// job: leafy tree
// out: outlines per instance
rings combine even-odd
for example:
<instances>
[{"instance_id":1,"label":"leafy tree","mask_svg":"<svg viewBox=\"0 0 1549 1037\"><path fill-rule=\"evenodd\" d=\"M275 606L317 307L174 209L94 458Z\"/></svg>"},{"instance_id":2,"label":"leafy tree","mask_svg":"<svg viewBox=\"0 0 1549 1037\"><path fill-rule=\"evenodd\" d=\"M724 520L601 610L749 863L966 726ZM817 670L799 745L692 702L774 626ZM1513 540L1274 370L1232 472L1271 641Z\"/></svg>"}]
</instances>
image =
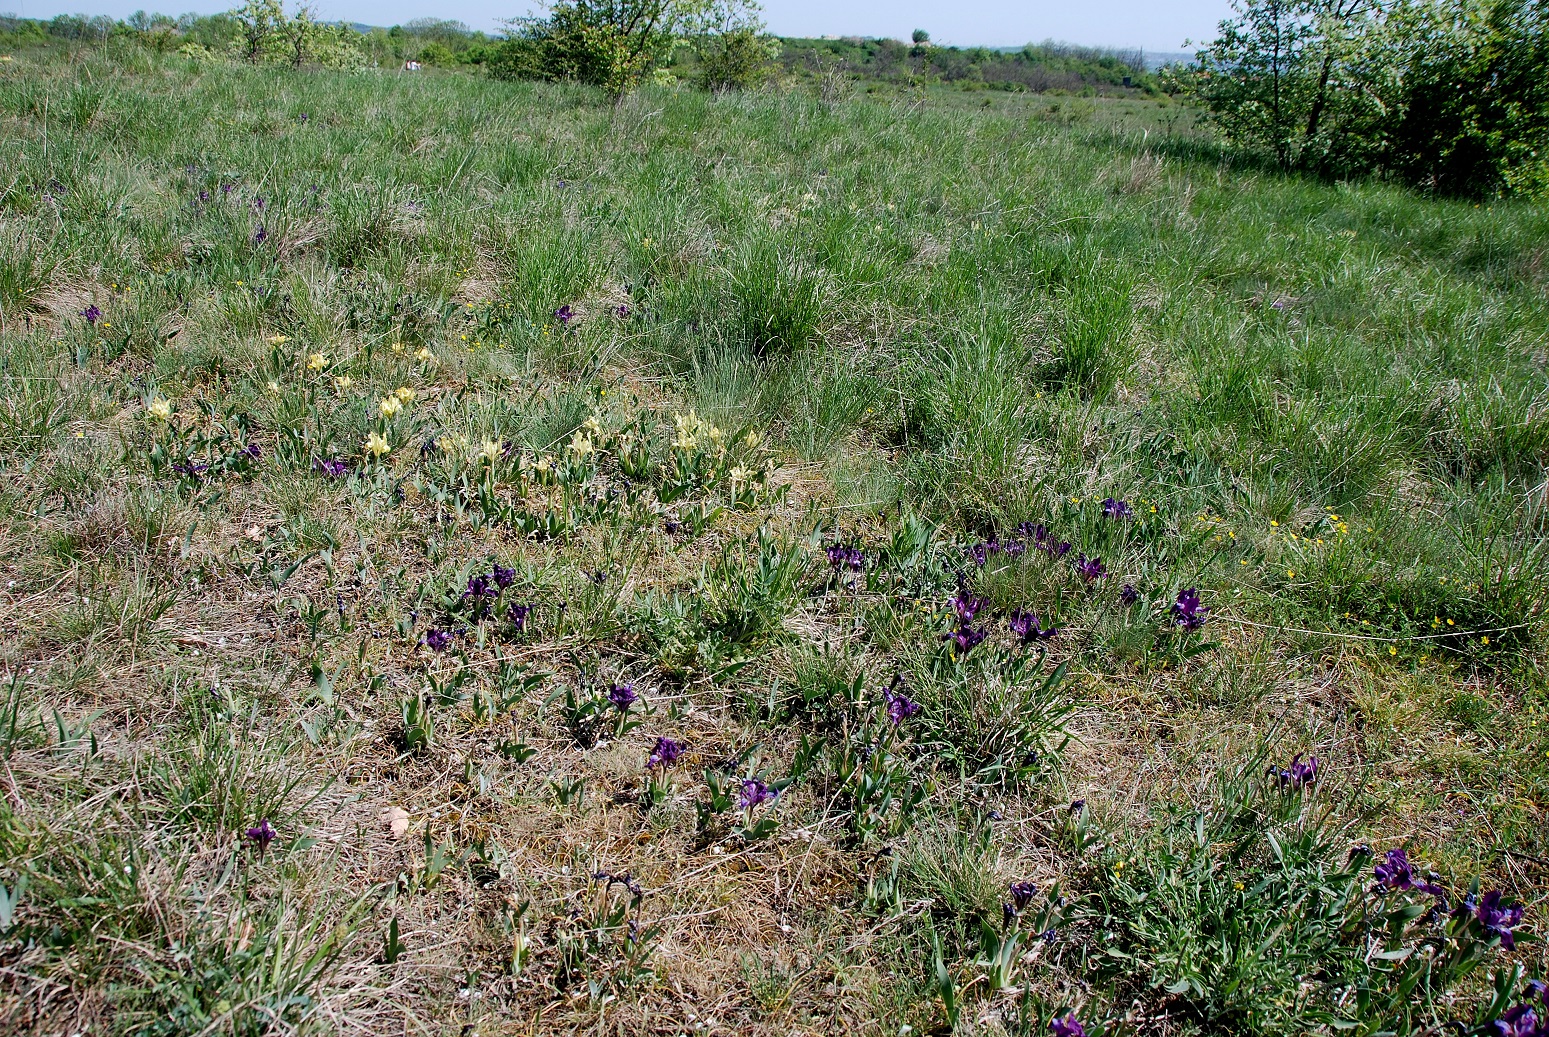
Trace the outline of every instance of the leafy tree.
<instances>
[{"instance_id":1,"label":"leafy tree","mask_svg":"<svg viewBox=\"0 0 1549 1037\"><path fill-rule=\"evenodd\" d=\"M600 87L618 99L668 63L676 46L686 38L701 36L755 8L745 0L560 0L548 8L548 16L514 20L506 43L489 62L491 74L499 78L570 79Z\"/></svg>"},{"instance_id":2,"label":"leafy tree","mask_svg":"<svg viewBox=\"0 0 1549 1037\"><path fill-rule=\"evenodd\" d=\"M1362 47L1375 27L1375 0L1234 0L1235 18L1221 22L1217 39L1199 57L1196 79L1199 98L1226 139L1242 148L1268 154L1284 168L1338 165L1348 162L1347 152L1372 131L1371 122L1381 106L1374 78L1382 73L1361 61Z\"/></svg>"},{"instance_id":3,"label":"leafy tree","mask_svg":"<svg viewBox=\"0 0 1549 1037\"><path fill-rule=\"evenodd\" d=\"M917 45L929 44L931 38L929 32L923 29L916 28L912 34L912 42Z\"/></svg>"},{"instance_id":4,"label":"leafy tree","mask_svg":"<svg viewBox=\"0 0 1549 1037\"><path fill-rule=\"evenodd\" d=\"M724 5L709 14L716 21L695 40L698 86L715 92L747 89L758 85L768 78L781 51L781 41L766 33L753 5Z\"/></svg>"},{"instance_id":5,"label":"leafy tree","mask_svg":"<svg viewBox=\"0 0 1549 1037\"><path fill-rule=\"evenodd\" d=\"M298 69L307 64L341 67L359 64L363 58L358 43L360 35L347 26L319 22L309 4L299 5L294 16L288 16L280 0L248 0L245 4L231 13L239 27L237 49L242 59L255 63L287 63Z\"/></svg>"},{"instance_id":6,"label":"leafy tree","mask_svg":"<svg viewBox=\"0 0 1549 1037\"><path fill-rule=\"evenodd\" d=\"M1477 195L1514 191L1531 192L1549 188L1549 0L1235 0L1233 17L1221 23L1217 39L1201 53L1188 78L1195 94L1226 141L1241 150L1266 156L1285 169L1301 169L1331 176L1379 174L1440 193Z\"/></svg>"},{"instance_id":7,"label":"leafy tree","mask_svg":"<svg viewBox=\"0 0 1549 1037\"><path fill-rule=\"evenodd\" d=\"M1394 14L1395 36L1402 48L1403 88L1389 144L1388 165L1405 181L1446 194L1537 193L1549 190L1549 4L1542 0L1501 0L1486 7L1454 0L1437 5L1405 7Z\"/></svg>"}]
</instances>

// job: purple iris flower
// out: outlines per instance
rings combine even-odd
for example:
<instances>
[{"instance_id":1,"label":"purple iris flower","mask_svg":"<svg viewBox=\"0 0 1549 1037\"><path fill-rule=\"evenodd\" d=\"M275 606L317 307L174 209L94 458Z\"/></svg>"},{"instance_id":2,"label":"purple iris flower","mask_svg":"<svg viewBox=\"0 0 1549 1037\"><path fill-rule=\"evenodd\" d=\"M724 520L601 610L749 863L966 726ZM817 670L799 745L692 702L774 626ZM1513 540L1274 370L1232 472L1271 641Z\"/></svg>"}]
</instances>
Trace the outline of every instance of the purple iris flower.
<instances>
[{"instance_id":1,"label":"purple iris flower","mask_svg":"<svg viewBox=\"0 0 1549 1037\"><path fill-rule=\"evenodd\" d=\"M196 480L200 479L209 469L208 464L190 459L186 461L173 463L171 467L174 472Z\"/></svg>"},{"instance_id":2,"label":"purple iris flower","mask_svg":"<svg viewBox=\"0 0 1549 1037\"><path fill-rule=\"evenodd\" d=\"M1131 507L1123 499L1105 498L1102 504L1104 516L1111 519L1127 519L1135 517Z\"/></svg>"},{"instance_id":3,"label":"purple iris flower","mask_svg":"<svg viewBox=\"0 0 1549 1037\"><path fill-rule=\"evenodd\" d=\"M513 583L517 572L514 567L502 567L498 563L494 565L491 577L498 588L505 589Z\"/></svg>"},{"instance_id":4,"label":"purple iris flower","mask_svg":"<svg viewBox=\"0 0 1549 1037\"><path fill-rule=\"evenodd\" d=\"M1545 1020L1547 1026L1540 1026L1536 1009L1531 1004L1521 1004L1510 1009L1499 1018L1491 1023L1488 1032L1496 1037L1543 1037L1549 1030L1549 1019Z\"/></svg>"},{"instance_id":5,"label":"purple iris flower","mask_svg":"<svg viewBox=\"0 0 1549 1037\"><path fill-rule=\"evenodd\" d=\"M626 304L621 304L615 308L615 315L620 319L627 319L630 315L631 311L629 306Z\"/></svg>"},{"instance_id":6,"label":"purple iris flower","mask_svg":"<svg viewBox=\"0 0 1549 1037\"><path fill-rule=\"evenodd\" d=\"M986 603L983 599L971 594L965 589L960 589L951 601L959 624L969 624Z\"/></svg>"},{"instance_id":7,"label":"purple iris flower","mask_svg":"<svg viewBox=\"0 0 1549 1037\"><path fill-rule=\"evenodd\" d=\"M1024 644L1030 644L1051 639L1058 633L1058 628L1042 628L1039 617L1036 613L1017 611L1009 617L1008 624L1012 633Z\"/></svg>"},{"instance_id":8,"label":"purple iris flower","mask_svg":"<svg viewBox=\"0 0 1549 1037\"><path fill-rule=\"evenodd\" d=\"M751 777L741 780L741 791L738 802L739 808L749 810L756 806L773 801L779 793L769 787L765 781L757 777Z\"/></svg>"},{"instance_id":9,"label":"purple iris flower","mask_svg":"<svg viewBox=\"0 0 1549 1037\"><path fill-rule=\"evenodd\" d=\"M1009 884L1009 891L1015 912L1019 913L1027 907L1038 894L1038 887L1031 881L1024 880Z\"/></svg>"},{"instance_id":10,"label":"purple iris flower","mask_svg":"<svg viewBox=\"0 0 1549 1037\"><path fill-rule=\"evenodd\" d=\"M953 642L959 654L965 654L985 640L987 636L987 631L981 628L975 628L963 623L950 633L943 635L943 639Z\"/></svg>"},{"instance_id":11,"label":"purple iris flower","mask_svg":"<svg viewBox=\"0 0 1549 1037\"><path fill-rule=\"evenodd\" d=\"M205 189L200 189L197 196L200 202L208 202L211 198L211 194L209 190Z\"/></svg>"},{"instance_id":12,"label":"purple iris flower","mask_svg":"<svg viewBox=\"0 0 1549 1037\"><path fill-rule=\"evenodd\" d=\"M1387 889L1408 891L1416 887L1412 865L1403 849L1392 849L1385 854L1383 862L1376 865L1374 869L1374 875L1379 884Z\"/></svg>"},{"instance_id":13,"label":"purple iris flower","mask_svg":"<svg viewBox=\"0 0 1549 1037\"><path fill-rule=\"evenodd\" d=\"M555 311L554 315L560 323L562 327L567 327L575 315L573 309L569 304L564 304Z\"/></svg>"},{"instance_id":14,"label":"purple iris flower","mask_svg":"<svg viewBox=\"0 0 1549 1037\"><path fill-rule=\"evenodd\" d=\"M1300 789L1315 782L1320 763L1317 757L1310 757L1303 762L1303 754L1299 753L1294 756L1288 768L1269 767L1268 774L1277 778L1283 790Z\"/></svg>"},{"instance_id":15,"label":"purple iris flower","mask_svg":"<svg viewBox=\"0 0 1549 1037\"><path fill-rule=\"evenodd\" d=\"M1024 554L1027 549L1026 543L1021 540L1013 539L1006 541L1002 546L1003 553L1010 557L1018 557Z\"/></svg>"},{"instance_id":16,"label":"purple iris flower","mask_svg":"<svg viewBox=\"0 0 1549 1037\"><path fill-rule=\"evenodd\" d=\"M513 625L518 633L525 632L532 607L530 604L513 604L507 609L507 618Z\"/></svg>"},{"instance_id":17,"label":"purple iris flower","mask_svg":"<svg viewBox=\"0 0 1549 1037\"><path fill-rule=\"evenodd\" d=\"M1051 1019L1050 1030L1054 1037L1087 1037L1087 1032L1084 1027L1076 1018L1074 1014L1067 1014L1064 1018Z\"/></svg>"},{"instance_id":18,"label":"purple iris flower","mask_svg":"<svg viewBox=\"0 0 1549 1037\"><path fill-rule=\"evenodd\" d=\"M1100 557L1088 558L1082 553L1075 564L1076 571L1086 582L1092 582L1105 577L1109 573Z\"/></svg>"},{"instance_id":19,"label":"purple iris flower","mask_svg":"<svg viewBox=\"0 0 1549 1037\"><path fill-rule=\"evenodd\" d=\"M258 847L261 855L266 850L268 846L277 836L277 832L273 827L268 819L264 817L258 824L246 830L246 838L253 841Z\"/></svg>"},{"instance_id":20,"label":"purple iris flower","mask_svg":"<svg viewBox=\"0 0 1549 1037\"><path fill-rule=\"evenodd\" d=\"M343 459L320 459L315 462L316 469L327 477L336 479L345 476L348 472L348 465Z\"/></svg>"},{"instance_id":21,"label":"purple iris flower","mask_svg":"<svg viewBox=\"0 0 1549 1037\"><path fill-rule=\"evenodd\" d=\"M1480 900L1475 911L1476 918L1486 930L1497 935L1503 948L1509 950L1514 949L1515 943L1512 930L1520 924L1524 911L1523 905L1515 903L1502 906L1503 894L1497 890L1486 893Z\"/></svg>"},{"instance_id":22,"label":"purple iris flower","mask_svg":"<svg viewBox=\"0 0 1549 1037\"><path fill-rule=\"evenodd\" d=\"M631 683L615 684L611 685L607 697L614 706L621 711L626 711L639 699L639 695L635 692Z\"/></svg>"},{"instance_id":23,"label":"purple iris flower","mask_svg":"<svg viewBox=\"0 0 1549 1037\"><path fill-rule=\"evenodd\" d=\"M94 325L102 316L101 310L94 304L90 304L80 314L90 325Z\"/></svg>"},{"instance_id":24,"label":"purple iris flower","mask_svg":"<svg viewBox=\"0 0 1549 1037\"><path fill-rule=\"evenodd\" d=\"M885 691L886 711L890 720L895 727L922 710L921 706L912 700L904 692L896 690L898 683L895 679L894 686Z\"/></svg>"},{"instance_id":25,"label":"purple iris flower","mask_svg":"<svg viewBox=\"0 0 1549 1037\"><path fill-rule=\"evenodd\" d=\"M669 767L676 762L685 749L682 744L668 737L659 736L647 760L646 768Z\"/></svg>"},{"instance_id":26,"label":"purple iris flower","mask_svg":"<svg viewBox=\"0 0 1549 1037\"><path fill-rule=\"evenodd\" d=\"M865 562L864 552L858 548L835 544L826 548L825 553L830 565L837 570L848 568L853 571L860 571L864 568Z\"/></svg>"},{"instance_id":27,"label":"purple iris flower","mask_svg":"<svg viewBox=\"0 0 1549 1037\"><path fill-rule=\"evenodd\" d=\"M1198 630L1203 626L1210 610L1202 605L1197 589L1189 588L1179 593L1171 609L1176 624L1186 631Z\"/></svg>"},{"instance_id":28,"label":"purple iris flower","mask_svg":"<svg viewBox=\"0 0 1549 1037\"><path fill-rule=\"evenodd\" d=\"M427 632L424 643L434 651L443 652L449 648L453 639L453 635L450 631L434 628Z\"/></svg>"},{"instance_id":29,"label":"purple iris flower","mask_svg":"<svg viewBox=\"0 0 1549 1037\"><path fill-rule=\"evenodd\" d=\"M239 452L239 456L245 456L250 459L257 460L262 457L262 449L258 443L250 443Z\"/></svg>"},{"instance_id":30,"label":"purple iris flower","mask_svg":"<svg viewBox=\"0 0 1549 1037\"><path fill-rule=\"evenodd\" d=\"M268 234L264 225L260 224L255 231L252 239L254 244L262 244L267 240Z\"/></svg>"},{"instance_id":31,"label":"purple iris flower","mask_svg":"<svg viewBox=\"0 0 1549 1037\"><path fill-rule=\"evenodd\" d=\"M462 594L462 600L476 599L498 596L499 591L494 585L493 577L482 574L478 574L468 578L466 590Z\"/></svg>"},{"instance_id":32,"label":"purple iris flower","mask_svg":"<svg viewBox=\"0 0 1549 1037\"><path fill-rule=\"evenodd\" d=\"M1120 599L1122 604L1129 607L1139 601L1141 597L1140 592L1132 585L1127 583L1122 586L1120 593Z\"/></svg>"}]
</instances>

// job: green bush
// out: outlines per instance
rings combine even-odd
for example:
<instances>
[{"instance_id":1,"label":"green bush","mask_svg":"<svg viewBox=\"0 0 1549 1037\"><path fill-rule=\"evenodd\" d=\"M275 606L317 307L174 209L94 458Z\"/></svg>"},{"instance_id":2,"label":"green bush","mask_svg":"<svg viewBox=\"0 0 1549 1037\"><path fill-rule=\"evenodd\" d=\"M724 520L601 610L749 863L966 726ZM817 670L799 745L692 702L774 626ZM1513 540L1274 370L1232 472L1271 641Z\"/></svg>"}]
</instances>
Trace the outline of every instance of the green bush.
<instances>
[{"instance_id":1,"label":"green bush","mask_svg":"<svg viewBox=\"0 0 1549 1037\"><path fill-rule=\"evenodd\" d=\"M717 92L746 89L759 85L769 77L781 46L778 40L764 34L757 25L739 27L701 38L697 46L698 67L697 82L704 89Z\"/></svg>"},{"instance_id":2,"label":"green bush","mask_svg":"<svg viewBox=\"0 0 1549 1037\"><path fill-rule=\"evenodd\" d=\"M1448 0L1440 5L1408 0L1390 6L1329 4L1320 0L1238 0L1235 17L1221 22L1218 38L1199 57L1190 80L1210 119L1229 144L1288 169L1302 169L1330 176L1382 174L1437 193L1474 196L1542 190L1549 182L1549 55L1549 5L1542 0Z\"/></svg>"}]
</instances>

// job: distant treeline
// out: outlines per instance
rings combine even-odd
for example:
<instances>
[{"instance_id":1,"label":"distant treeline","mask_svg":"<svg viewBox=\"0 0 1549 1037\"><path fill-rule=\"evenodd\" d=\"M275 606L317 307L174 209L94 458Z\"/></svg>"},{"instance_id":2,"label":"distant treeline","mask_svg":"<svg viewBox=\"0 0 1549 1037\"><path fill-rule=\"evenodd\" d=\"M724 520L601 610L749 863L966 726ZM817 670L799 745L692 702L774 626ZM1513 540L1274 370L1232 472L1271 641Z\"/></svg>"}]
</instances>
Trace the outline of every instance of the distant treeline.
<instances>
[{"instance_id":1,"label":"distant treeline","mask_svg":"<svg viewBox=\"0 0 1549 1037\"><path fill-rule=\"evenodd\" d=\"M186 14L176 18L140 11L121 22L104 16L60 15L48 20L29 19L0 13L0 48L11 49L57 41L93 43L116 38L140 42L156 50L202 49L214 53L231 53L243 46L244 22L232 12L209 15ZM337 26L369 63L396 65L409 60L437 66L481 65L496 39L459 21L423 18L389 28L362 26Z\"/></svg>"},{"instance_id":2,"label":"distant treeline","mask_svg":"<svg viewBox=\"0 0 1549 1037\"><path fill-rule=\"evenodd\" d=\"M1143 52L1092 48L1048 41L1014 50L950 47L877 38L810 39L780 37L776 61L787 74L802 76L833 73L897 83L942 82L966 88L1023 91L1112 92L1129 87L1153 92L1156 85ZM0 48L12 49L58 41L93 43L115 38L136 40L161 51L186 49L228 54L242 49L244 22L233 13L171 16L141 12L121 21L102 16L59 15L47 21L0 14ZM358 25L340 27L369 64L396 65L411 60L436 67L481 66L495 54L502 37L474 30L460 21L426 18L387 28ZM669 70L689 74L697 61L694 48L682 48L668 63Z\"/></svg>"},{"instance_id":3,"label":"distant treeline","mask_svg":"<svg viewBox=\"0 0 1549 1037\"><path fill-rule=\"evenodd\" d=\"M895 81L940 81L972 88L1041 92L1119 89L1130 87L1154 91L1155 85L1143 51L1101 49L1047 41L1011 51L984 47L962 48L887 39L840 38L836 39L784 38L780 61L788 71L819 73L833 68L859 77Z\"/></svg>"}]
</instances>

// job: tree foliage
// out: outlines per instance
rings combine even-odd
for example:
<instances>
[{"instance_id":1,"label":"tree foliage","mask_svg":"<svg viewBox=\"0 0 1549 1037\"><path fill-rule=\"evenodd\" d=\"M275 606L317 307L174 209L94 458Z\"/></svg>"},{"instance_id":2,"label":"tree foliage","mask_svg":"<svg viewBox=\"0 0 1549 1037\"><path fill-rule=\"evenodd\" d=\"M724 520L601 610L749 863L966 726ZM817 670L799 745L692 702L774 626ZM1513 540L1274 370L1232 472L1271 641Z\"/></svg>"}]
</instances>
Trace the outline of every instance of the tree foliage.
<instances>
[{"instance_id":1,"label":"tree foliage","mask_svg":"<svg viewBox=\"0 0 1549 1037\"><path fill-rule=\"evenodd\" d=\"M600 87L617 98L666 67L676 47L686 39L705 36L728 24L756 24L752 14L757 6L744 0L560 0L549 7L547 16L513 20L509 37L488 63L492 76L513 79L573 80Z\"/></svg>"},{"instance_id":2,"label":"tree foliage","mask_svg":"<svg viewBox=\"0 0 1549 1037\"><path fill-rule=\"evenodd\" d=\"M285 63L297 68L312 64L333 67L347 67L362 64L364 57L357 44L359 35L349 26L320 22L310 4L299 4L294 14L288 14L281 0L249 0L231 13L238 23L237 52L242 59L254 63Z\"/></svg>"},{"instance_id":3,"label":"tree foliage","mask_svg":"<svg viewBox=\"0 0 1549 1037\"><path fill-rule=\"evenodd\" d=\"M1234 17L1221 23L1218 36L1191 70L1192 87L1222 136L1234 147L1271 158L1279 166L1337 177L1381 173L1438 193L1476 195L1544 189L1549 173L1549 0L1236 0Z\"/></svg>"}]
</instances>

